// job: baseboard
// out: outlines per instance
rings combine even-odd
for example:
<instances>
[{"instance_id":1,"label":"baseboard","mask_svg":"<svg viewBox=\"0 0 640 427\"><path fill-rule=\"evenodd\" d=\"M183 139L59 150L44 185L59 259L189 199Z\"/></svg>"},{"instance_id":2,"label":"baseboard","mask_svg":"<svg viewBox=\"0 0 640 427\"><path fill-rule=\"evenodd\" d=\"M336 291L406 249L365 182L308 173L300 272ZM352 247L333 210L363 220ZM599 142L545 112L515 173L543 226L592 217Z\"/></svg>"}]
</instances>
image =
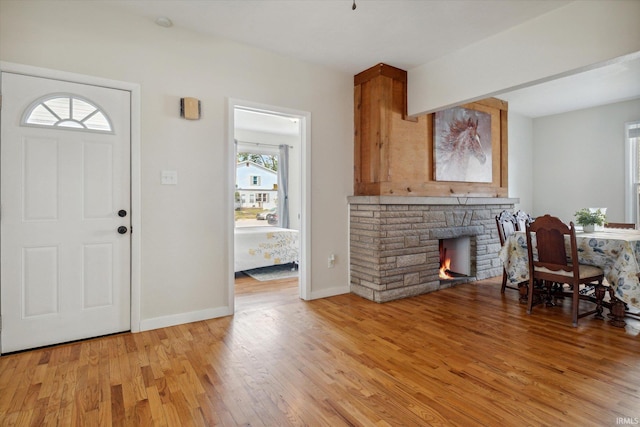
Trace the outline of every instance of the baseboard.
<instances>
[{"instance_id":1,"label":"baseboard","mask_svg":"<svg viewBox=\"0 0 640 427\"><path fill-rule=\"evenodd\" d=\"M140 325L140 331L144 331L173 326L188 323L205 320L227 316L233 314L232 310L228 307L222 307L218 308L202 310L159 317L141 320Z\"/></svg>"},{"instance_id":2,"label":"baseboard","mask_svg":"<svg viewBox=\"0 0 640 427\"><path fill-rule=\"evenodd\" d=\"M315 292L311 292L310 296L310 300L318 299L323 298L350 293L350 286L340 286L342 287L337 287L326 289L319 291Z\"/></svg>"}]
</instances>

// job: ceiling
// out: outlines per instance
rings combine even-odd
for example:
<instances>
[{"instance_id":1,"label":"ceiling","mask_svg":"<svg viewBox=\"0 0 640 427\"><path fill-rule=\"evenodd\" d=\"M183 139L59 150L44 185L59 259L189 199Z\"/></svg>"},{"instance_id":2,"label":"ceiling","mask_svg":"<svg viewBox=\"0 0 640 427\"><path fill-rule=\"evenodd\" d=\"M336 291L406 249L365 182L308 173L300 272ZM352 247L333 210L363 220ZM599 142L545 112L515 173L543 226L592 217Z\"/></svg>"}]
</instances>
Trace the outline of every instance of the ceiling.
<instances>
[{"instance_id":1,"label":"ceiling","mask_svg":"<svg viewBox=\"0 0 640 427\"><path fill-rule=\"evenodd\" d=\"M509 102L509 110L533 118L556 114L592 107L639 98L640 94L640 55L633 55L621 61L543 83L496 96Z\"/></svg>"},{"instance_id":2,"label":"ceiling","mask_svg":"<svg viewBox=\"0 0 640 427\"><path fill-rule=\"evenodd\" d=\"M162 15L172 20L174 27L236 41L345 72L354 75L380 62L408 70L571 3L567 0L356 0L357 9L352 10L352 0L162 0L114 0L109 4L126 8L127 12L143 16L151 22ZM629 63L618 63L599 69L498 96L510 102L510 110L532 117L536 117L640 97L640 58Z\"/></svg>"}]
</instances>

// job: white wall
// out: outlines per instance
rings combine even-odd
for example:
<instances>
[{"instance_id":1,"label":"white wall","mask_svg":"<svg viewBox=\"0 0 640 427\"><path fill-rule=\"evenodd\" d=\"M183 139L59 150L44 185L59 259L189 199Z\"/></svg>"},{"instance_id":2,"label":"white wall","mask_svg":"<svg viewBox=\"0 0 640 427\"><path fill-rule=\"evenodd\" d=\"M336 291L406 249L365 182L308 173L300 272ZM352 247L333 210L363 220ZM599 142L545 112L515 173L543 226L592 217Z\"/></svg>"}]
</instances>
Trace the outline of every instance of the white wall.
<instances>
[{"instance_id":1,"label":"white wall","mask_svg":"<svg viewBox=\"0 0 640 427\"><path fill-rule=\"evenodd\" d=\"M514 89L550 79L626 55L640 51L640 26L637 21L640 14L640 0L591 0L587 1L576 1L522 24L408 71L408 112L411 116L503 93L507 89Z\"/></svg>"},{"instance_id":2,"label":"white wall","mask_svg":"<svg viewBox=\"0 0 640 427\"><path fill-rule=\"evenodd\" d=\"M625 188L624 171L624 123L640 119L640 99L534 119L533 124L533 215L537 216L549 213L559 217L565 221L575 221L574 213L582 207L607 207L607 218L612 222L624 222L624 194Z\"/></svg>"},{"instance_id":3,"label":"white wall","mask_svg":"<svg viewBox=\"0 0 640 427\"><path fill-rule=\"evenodd\" d=\"M228 306L228 268L227 241L232 237L228 226L233 207L219 201L229 200L227 129L227 99L231 98L311 112L311 186L311 297L348 291L348 227L347 196L352 194L353 140L353 76L229 41L206 37L174 27L169 29L158 27L149 20L120 14L116 6L103 2L20 1L2 0L0 4L0 60L141 84L142 194L142 266L141 315L143 328L196 318ZM198 97L202 103L202 118L197 122L179 118L179 97ZM160 172L163 168L177 170L179 175L178 186L160 186ZM337 261L334 269L325 268L328 253L335 253Z\"/></svg>"},{"instance_id":4,"label":"white wall","mask_svg":"<svg viewBox=\"0 0 640 427\"><path fill-rule=\"evenodd\" d=\"M508 196L520 199L520 203L515 205L515 210L520 209L530 214L533 210L533 178L534 174L533 161L533 119L513 112L509 112L508 117Z\"/></svg>"}]
</instances>

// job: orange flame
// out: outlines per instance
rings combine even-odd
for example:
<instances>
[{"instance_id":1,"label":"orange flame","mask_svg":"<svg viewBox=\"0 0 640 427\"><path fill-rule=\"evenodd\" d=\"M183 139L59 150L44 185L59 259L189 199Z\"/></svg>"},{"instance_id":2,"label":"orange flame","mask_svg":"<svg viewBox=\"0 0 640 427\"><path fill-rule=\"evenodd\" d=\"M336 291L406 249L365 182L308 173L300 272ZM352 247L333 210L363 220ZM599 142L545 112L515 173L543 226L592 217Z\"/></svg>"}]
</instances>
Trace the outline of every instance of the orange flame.
<instances>
[{"instance_id":1,"label":"orange flame","mask_svg":"<svg viewBox=\"0 0 640 427\"><path fill-rule=\"evenodd\" d=\"M450 279L454 278L448 273L447 272L450 268L451 258L446 258L448 259L445 259L441 266L439 270L439 277L442 279Z\"/></svg>"}]
</instances>

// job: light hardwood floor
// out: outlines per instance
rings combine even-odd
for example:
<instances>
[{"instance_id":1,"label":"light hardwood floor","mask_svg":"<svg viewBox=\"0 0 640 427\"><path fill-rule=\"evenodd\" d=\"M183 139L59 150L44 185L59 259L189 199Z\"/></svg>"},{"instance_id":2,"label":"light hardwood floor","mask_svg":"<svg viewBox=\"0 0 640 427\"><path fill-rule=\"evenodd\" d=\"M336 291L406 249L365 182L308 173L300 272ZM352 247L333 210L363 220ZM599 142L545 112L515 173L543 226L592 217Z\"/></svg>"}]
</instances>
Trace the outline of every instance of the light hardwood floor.
<instances>
[{"instance_id":1,"label":"light hardwood floor","mask_svg":"<svg viewBox=\"0 0 640 427\"><path fill-rule=\"evenodd\" d=\"M235 316L140 333L112 336L0 357L0 425L170 425L281 426L292 425L329 426L465 426L486 425L613 426L640 417L640 345L636 321L631 321L627 330L612 327L606 322L583 317L578 328L572 328L568 307L536 307L529 317L517 299L517 291L499 292L500 278L460 286L425 295L379 305L350 294L307 302L299 300L295 280L262 284L246 278L238 280Z\"/></svg>"}]
</instances>

